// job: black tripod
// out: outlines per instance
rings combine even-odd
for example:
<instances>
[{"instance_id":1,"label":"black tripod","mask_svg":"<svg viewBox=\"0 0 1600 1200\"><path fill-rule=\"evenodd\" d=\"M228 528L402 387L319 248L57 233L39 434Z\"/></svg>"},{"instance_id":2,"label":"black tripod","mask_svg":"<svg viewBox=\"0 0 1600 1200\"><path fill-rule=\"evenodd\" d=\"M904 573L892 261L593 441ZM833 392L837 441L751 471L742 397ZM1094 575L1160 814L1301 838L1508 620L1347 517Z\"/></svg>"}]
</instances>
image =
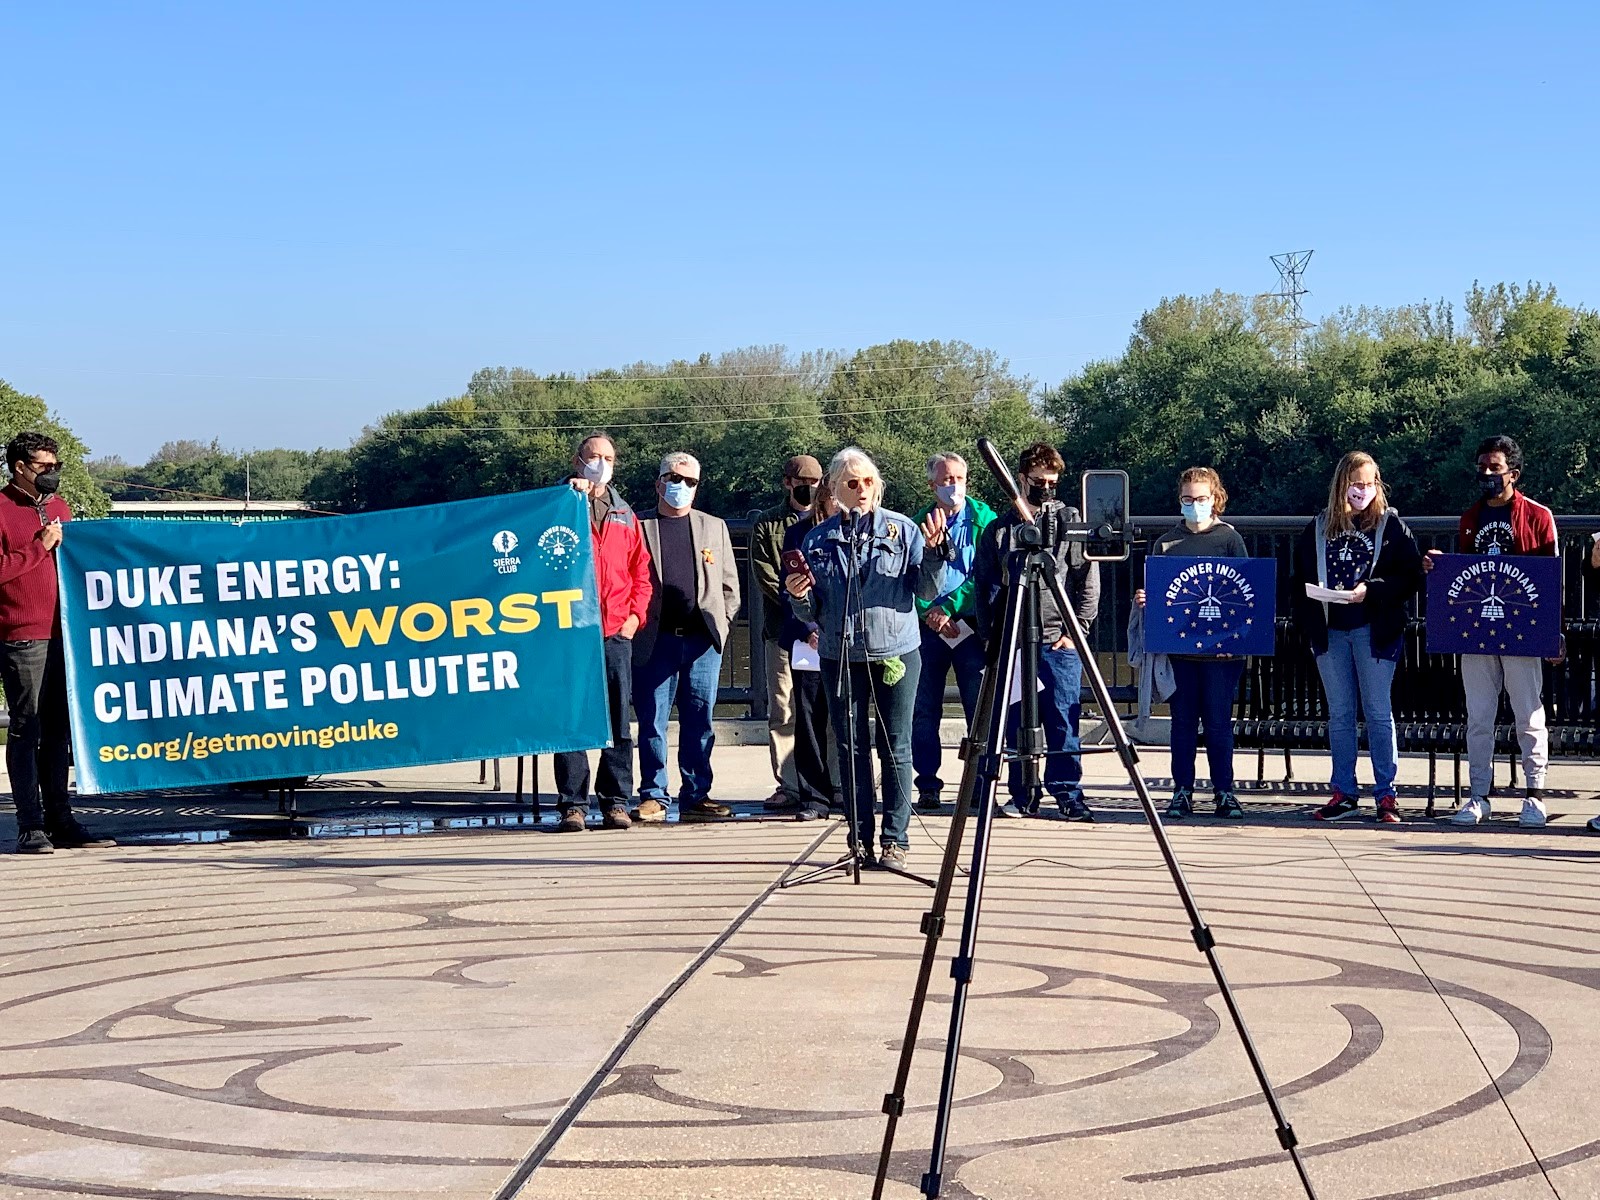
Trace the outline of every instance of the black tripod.
<instances>
[{"instance_id":1,"label":"black tripod","mask_svg":"<svg viewBox=\"0 0 1600 1200\"><path fill-rule=\"evenodd\" d=\"M1215 939L1198 908L1137 765L1137 753L1129 741L1083 627L1056 575L1055 544L1045 540L1047 522L1035 520L1022 502L1015 482L991 442L980 438L979 450L1011 499L1029 520L1019 525L1007 565L1009 588L1005 610L992 646L970 736L961 746L965 769L932 905L920 922L925 942L894 1085L883 1102L887 1123L872 1195L880 1200L889 1172L898 1122L905 1111L905 1097L939 940L943 936L967 815L976 813L969 880L958 948L950 969L955 982L928 1171L921 1177L920 1190L928 1200L940 1197L967 996L973 972L995 796L1004 757L1005 710L1020 652L1023 665L1037 662L1037 599L1046 586L1057 603L1116 747L1189 919L1193 940L1204 954L1276 1126L1279 1143L1287 1151L1308 1199L1316 1195L1297 1148L1297 1139L1280 1106L1216 954ZM1087 536L1091 530L1064 526L1056 532L1067 541ZM1037 753L1027 778L1036 779L1038 757ZM1025 748L1019 731L1019 754Z\"/></svg>"},{"instance_id":2,"label":"black tripod","mask_svg":"<svg viewBox=\"0 0 1600 1200\"><path fill-rule=\"evenodd\" d=\"M853 515L850 521L840 523L846 534L846 545L849 568L846 573L839 676L829 701L841 706L845 736L840 746L841 772L846 808L847 852L835 860L781 881L778 887L785 889L827 879L840 872L848 873L855 884L860 885L862 862L872 862L870 847L862 845L857 832L856 769L856 724L854 713L851 651L856 645L861 623L858 571L865 569L865 563L858 563L860 533L870 518ZM932 887L933 882L910 872L879 862L881 869Z\"/></svg>"}]
</instances>

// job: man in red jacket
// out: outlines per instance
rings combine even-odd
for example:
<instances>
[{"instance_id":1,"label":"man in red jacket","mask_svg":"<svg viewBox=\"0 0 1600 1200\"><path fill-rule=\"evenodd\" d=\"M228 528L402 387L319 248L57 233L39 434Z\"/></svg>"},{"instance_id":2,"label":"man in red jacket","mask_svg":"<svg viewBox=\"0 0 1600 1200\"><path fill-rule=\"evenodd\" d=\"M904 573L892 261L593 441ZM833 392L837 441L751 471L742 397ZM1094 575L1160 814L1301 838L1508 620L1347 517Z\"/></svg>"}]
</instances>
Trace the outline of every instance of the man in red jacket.
<instances>
[{"instance_id":1,"label":"man in red jacket","mask_svg":"<svg viewBox=\"0 0 1600 1200\"><path fill-rule=\"evenodd\" d=\"M1457 825L1474 825L1490 817L1496 720L1502 689L1509 697L1519 735L1526 786L1518 824L1536 828L1547 824L1542 792L1547 779L1548 741L1542 695L1543 670L1540 658L1462 654L1461 671L1468 711L1467 735L1470 793L1450 819ZM1558 556L1556 524L1551 510L1516 490L1523 468L1523 453L1515 439L1499 434L1481 442L1476 462L1480 499L1462 516L1458 530L1458 551L1464 554ZM1432 570L1433 550L1424 561L1424 570Z\"/></svg>"},{"instance_id":2,"label":"man in red jacket","mask_svg":"<svg viewBox=\"0 0 1600 1200\"><path fill-rule=\"evenodd\" d=\"M69 792L70 733L60 618L55 550L72 511L58 495L60 468L57 443L45 435L27 432L17 435L6 448L10 482L0 493L0 675L9 714L6 760L17 816L19 853L50 853L55 847L72 848L101 843L79 824L72 813Z\"/></svg>"},{"instance_id":3,"label":"man in red jacket","mask_svg":"<svg viewBox=\"0 0 1600 1200\"><path fill-rule=\"evenodd\" d=\"M626 807L633 793L633 740L629 705L632 692L632 640L646 620L652 594L649 554L636 516L611 483L616 457L614 442L604 432L587 435L576 449L570 486L587 495L605 649L605 665L612 746L600 751L600 765L595 787L606 828L626 829L632 824ZM576 751L555 755L555 779L562 816L558 828L564 831L584 831L589 803L590 769L586 752Z\"/></svg>"}]
</instances>

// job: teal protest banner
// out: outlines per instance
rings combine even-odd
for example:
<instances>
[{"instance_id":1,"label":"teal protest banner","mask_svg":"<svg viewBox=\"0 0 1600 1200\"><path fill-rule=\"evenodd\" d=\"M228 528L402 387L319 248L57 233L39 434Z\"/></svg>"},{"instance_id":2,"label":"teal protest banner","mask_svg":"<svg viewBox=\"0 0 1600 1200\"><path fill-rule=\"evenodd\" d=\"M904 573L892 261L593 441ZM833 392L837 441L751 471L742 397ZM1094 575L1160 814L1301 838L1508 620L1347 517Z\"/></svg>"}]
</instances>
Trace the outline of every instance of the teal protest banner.
<instances>
[{"instance_id":1,"label":"teal protest banner","mask_svg":"<svg viewBox=\"0 0 1600 1200\"><path fill-rule=\"evenodd\" d=\"M58 551L74 752L80 791L87 794L179 787L590 748L609 744L602 636L585 498L564 486L532 492L362 515L242 525L119 520L73 522Z\"/></svg>"}]
</instances>

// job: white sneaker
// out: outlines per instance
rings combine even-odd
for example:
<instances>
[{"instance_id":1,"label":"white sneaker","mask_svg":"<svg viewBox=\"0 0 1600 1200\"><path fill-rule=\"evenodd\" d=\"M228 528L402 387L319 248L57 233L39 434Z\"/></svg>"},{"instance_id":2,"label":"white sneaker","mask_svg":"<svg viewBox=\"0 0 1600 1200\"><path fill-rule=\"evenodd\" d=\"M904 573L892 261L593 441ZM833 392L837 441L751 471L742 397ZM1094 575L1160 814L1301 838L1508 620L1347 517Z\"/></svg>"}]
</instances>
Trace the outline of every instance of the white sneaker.
<instances>
[{"instance_id":1,"label":"white sneaker","mask_svg":"<svg viewBox=\"0 0 1600 1200\"><path fill-rule=\"evenodd\" d=\"M1490 816L1490 805L1486 798L1471 797L1463 803L1450 818L1452 824L1464 826L1471 826L1479 823Z\"/></svg>"},{"instance_id":2,"label":"white sneaker","mask_svg":"<svg viewBox=\"0 0 1600 1200\"><path fill-rule=\"evenodd\" d=\"M1001 818L1010 818L1019 819L1024 815L1013 803L996 803L994 807L994 816Z\"/></svg>"},{"instance_id":3,"label":"white sneaker","mask_svg":"<svg viewBox=\"0 0 1600 1200\"><path fill-rule=\"evenodd\" d=\"M1530 795L1524 800L1519 818L1519 826L1526 828L1537 828L1544 827L1547 822L1546 810L1542 800Z\"/></svg>"}]
</instances>

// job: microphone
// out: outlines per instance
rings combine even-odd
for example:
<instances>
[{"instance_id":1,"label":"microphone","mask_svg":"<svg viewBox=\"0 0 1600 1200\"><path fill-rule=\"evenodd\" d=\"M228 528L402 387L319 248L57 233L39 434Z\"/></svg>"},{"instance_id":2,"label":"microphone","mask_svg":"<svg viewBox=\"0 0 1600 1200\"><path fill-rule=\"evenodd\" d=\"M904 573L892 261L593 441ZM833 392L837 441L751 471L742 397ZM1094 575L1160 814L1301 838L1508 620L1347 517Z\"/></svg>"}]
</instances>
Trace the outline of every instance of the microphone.
<instances>
[{"instance_id":1,"label":"microphone","mask_svg":"<svg viewBox=\"0 0 1600 1200\"><path fill-rule=\"evenodd\" d=\"M1024 520L1029 521L1033 520L1034 513L1023 497L1017 482L992 441L985 437L981 437L976 441L980 455L1010 501Z\"/></svg>"}]
</instances>

